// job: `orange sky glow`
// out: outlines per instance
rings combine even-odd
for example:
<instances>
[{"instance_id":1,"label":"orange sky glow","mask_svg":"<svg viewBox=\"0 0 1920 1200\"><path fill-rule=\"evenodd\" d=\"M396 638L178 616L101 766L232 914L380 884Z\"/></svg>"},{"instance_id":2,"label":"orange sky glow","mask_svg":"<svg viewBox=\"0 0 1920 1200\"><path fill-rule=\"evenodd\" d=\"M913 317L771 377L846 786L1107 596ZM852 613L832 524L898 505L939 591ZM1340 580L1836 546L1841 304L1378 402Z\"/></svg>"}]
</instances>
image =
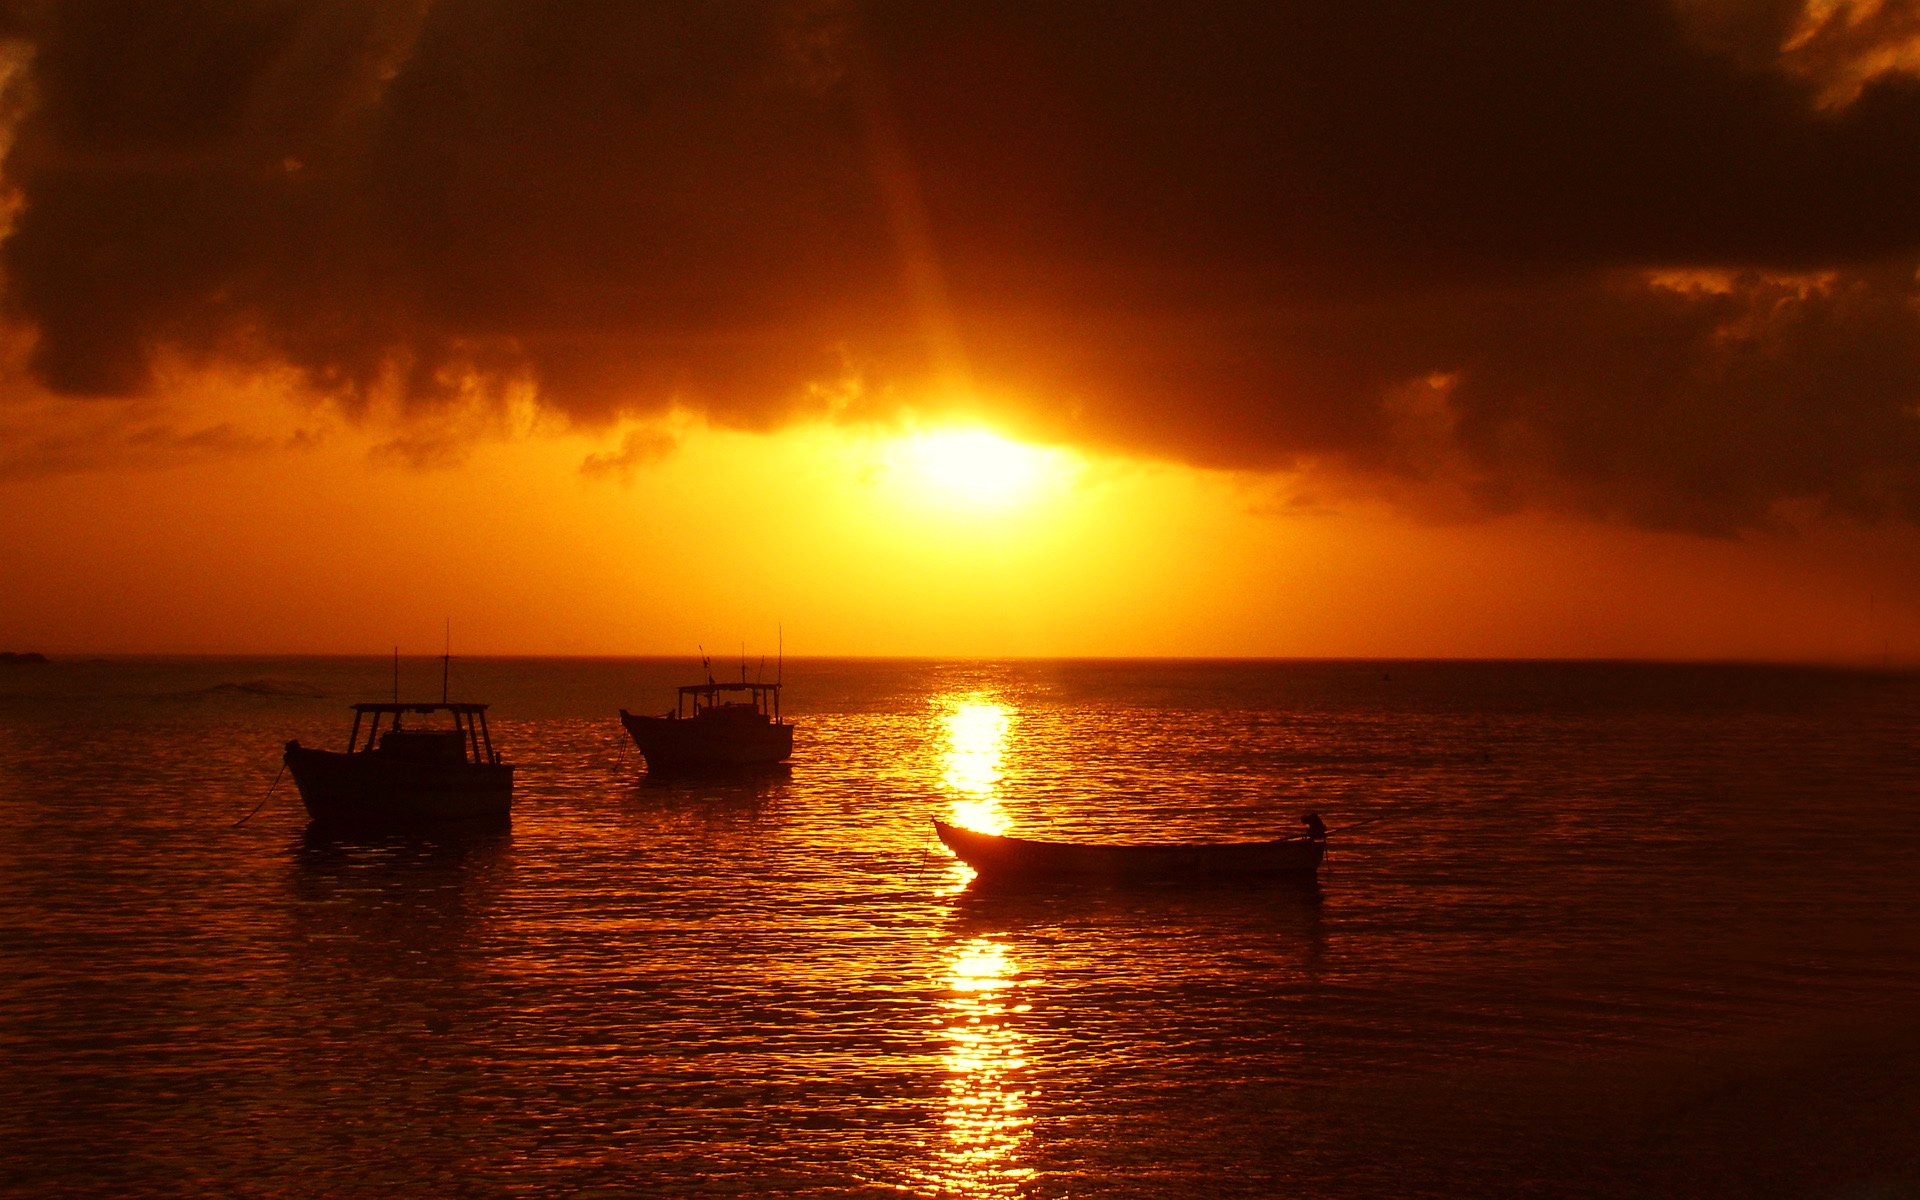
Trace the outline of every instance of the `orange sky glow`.
<instances>
[{"instance_id":1,"label":"orange sky glow","mask_svg":"<svg viewBox=\"0 0 1920 1200\"><path fill-rule=\"evenodd\" d=\"M51 653L432 651L449 623L462 654L689 655L696 649L869 656L1610 657L1920 664L1920 28L1904 6L1849 0L1766 6L1627 0L1596 6L1282 6L1215 0L1200 21L1175 6L784 3L254 6L209 0L173 8L32 4L0 20L0 649Z\"/></svg>"},{"instance_id":2,"label":"orange sky glow","mask_svg":"<svg viewBox=\"0 0 1920 1200\"><path fill-rule=\"evenodd\" d=\"M333 422L308 445L138 470L93 471L0 482L0 535L10 575L0 643L52 652L377 653L392 645L431 649L449 618L459 647L469 654L687 654L696 646L825 655L996 656L1604 656L1908 662L1920 647L1912 531L1824 526L1809 535L1710 538L1531 515L1462 522L1412 518L1369 500L1300 501L1298 481L1022 445L975 423L900 431L812 423L758 435L680 421L670 449L624 473L581 469L620 444L617 436L533 431L479 441L459 464L418 470L381 453L390 431Z\"/></svg>"}]
</instances>

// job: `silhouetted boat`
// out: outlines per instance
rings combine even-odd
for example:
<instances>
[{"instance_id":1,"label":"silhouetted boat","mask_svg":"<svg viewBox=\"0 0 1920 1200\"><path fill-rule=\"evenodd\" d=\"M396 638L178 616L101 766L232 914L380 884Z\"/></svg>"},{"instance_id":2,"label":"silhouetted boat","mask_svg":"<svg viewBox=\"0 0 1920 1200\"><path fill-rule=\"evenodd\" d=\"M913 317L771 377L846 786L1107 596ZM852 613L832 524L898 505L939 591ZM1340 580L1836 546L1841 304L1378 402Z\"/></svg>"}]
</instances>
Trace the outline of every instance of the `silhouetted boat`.
<instances>
[{"instance_id":1,"label":"silhouetted boat","mask_svg":"<svg viewBox=\"0 0 1920 1200\"><path fill-rule=\"evenodd\" d=\"M1224 877L1312 879L1325 853L1325 839L1308 835L1259 842L1124 844L1052 842L988 834L933 820L939 839L983 878L1041 882L1067 880L1116 882Z\"/></svg>"},{"instance_id":2,"label":"silhouetted boat","mask_svg":"<svg viewBox=\"0 0 1920 1200\"><path fill-rule=\"evenodd\" d=\"M296 740L286 743L284 759L311 817L317 821L403 824L504 820L510 814L513 766L502 762L490 739L483 704L375 702L353 704L355 718L346 753L305 748ZM451 714L452 727L405 727L405 715ZM383 717L392 723L382 731Z\"/></svg>"},{"instance_id":3,"label":"silhouetted boat","mask_svg":"<svg viewBox=\"0 0 1920 1200\"><path fill-rule=\"evenodd\" d=\"M792 754L793 725L779 719L780 683L717 683L680 686L675 710L661 716L635 715L622 708L619 716L651 771L769 766L787 760Z\"/></svg>"}]
</instances>

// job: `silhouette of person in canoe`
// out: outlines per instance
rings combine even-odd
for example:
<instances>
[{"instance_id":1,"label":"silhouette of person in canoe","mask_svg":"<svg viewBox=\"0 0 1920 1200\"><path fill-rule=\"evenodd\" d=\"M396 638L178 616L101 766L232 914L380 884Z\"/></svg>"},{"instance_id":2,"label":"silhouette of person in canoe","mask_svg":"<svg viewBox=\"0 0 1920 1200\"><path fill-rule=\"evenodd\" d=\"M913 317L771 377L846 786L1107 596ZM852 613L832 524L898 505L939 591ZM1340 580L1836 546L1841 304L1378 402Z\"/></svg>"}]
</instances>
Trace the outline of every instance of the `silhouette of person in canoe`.
<instances>
[{"instance_id":1,"label":"silhouette of person in canoe","mask_svg":"<svg viewBox=\"0 0 1920 1200\"><path fill-rule=\"evenodd\" d=\"M1307 812L1302 819L1303 823L1308 827L1308 838L1313 841L1324 841L1328 834L1327 828L1317 813Z\"/></svg>"}]
</instances>

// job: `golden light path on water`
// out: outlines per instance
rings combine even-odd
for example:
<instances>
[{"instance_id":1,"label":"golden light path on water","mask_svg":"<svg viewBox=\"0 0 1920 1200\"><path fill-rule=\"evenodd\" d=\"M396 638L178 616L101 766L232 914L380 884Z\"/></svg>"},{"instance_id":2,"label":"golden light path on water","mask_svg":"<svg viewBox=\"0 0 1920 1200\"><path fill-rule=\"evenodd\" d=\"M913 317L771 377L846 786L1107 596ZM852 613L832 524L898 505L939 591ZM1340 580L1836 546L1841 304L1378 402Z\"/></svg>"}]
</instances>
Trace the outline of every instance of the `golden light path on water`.
<instances>
[{"instance_id":1,"label":"golden light path on water","mask_svg":"<svg viewBox=\"0 0 1920 1200\"><path fill-rule=\"evenodd\" d=\"M934 1152L930 1182L937 1194L1003 1198L1021 1194L1034 1171L1021 1163L1021 1152L1032 1134L1027 1095L1021 1085L1026 1065L1026 1040L1015 1021L1030 1008L1016 999L1016 968L1003 944L992 935L968 936L949 947L941 1001L944 1080L943 1144ZM1015 711L989 694L959 693L941 697L941 784L949 795L949 819L967 828L1002 833L1009 823L998 799ZM973 872L955 861L956 877L949 895L964 890Z\"/></svg>"},{"instance_id":2,"label":"golden light path on water","mask_svg":"<svg viewBox=\"0 0 1920 1200\"><path fill-rule=\"evenodd\" d=\"M984 935L957 944L945 978L946 992L942 1004L948 1048L943 1060L947 1069L945 1127L946 1143L936 1157L935 1182L941 1193L979 1197L1014 1196L1034 1172L1020 1163L1020 1152L1032 1133L1026 1095L1020 1084L1026 1063L1025 1039L1016 1022L1030 1007L1017 1001L1014 980L1017 972L1004 947Z\"/></svg>"},{"instance_id":3,"label":"golden light path on water","mask_svg":"<svg viewBox=\"0 0 1920 1200\"><path fill-rule=\"evenodd\" d=\"M950 818L953 823L983 832L1002 833L1007 827L1007 820L997 801L1008 737L1013 723L1012 711L1007 705L976 695L965 695L945 700L949 707L943 719L946 742L943 752L942 784L951 794Z\"/></svg>"},{"instance_id":4,"label":"golden light path on water","mask_svg":"<svg viewBox=\"0 0 1920 1200\"><path fill-rule=\"evenodd\" d=\"M274 772L287 737L338 745L346 701L391 689L390 659L60 663L0 678L0 1028L8 1031L0 1129L8 1169L47 1195L243 1194L263 1200L503 1195L1266 1198L1874 1195L1913 1161L1920 823L1912 732L1920 675L1739 666L1427 663L1329 663L812 663L793 770L739 781L651 778L605 699L653 708L687 678L683 663L571 660L473 663L469 689L503 705L491 736L519 764L511 828L424 836L317 830ZM964 805L1016 832L1067 840L1239 840L1288 831L1309 807L1336 824L1380 819L1338 839L1318 887L986 890L936 844L928 820ZM297 696L246 684L297 679Z\"/></svg>"}]
</instances>

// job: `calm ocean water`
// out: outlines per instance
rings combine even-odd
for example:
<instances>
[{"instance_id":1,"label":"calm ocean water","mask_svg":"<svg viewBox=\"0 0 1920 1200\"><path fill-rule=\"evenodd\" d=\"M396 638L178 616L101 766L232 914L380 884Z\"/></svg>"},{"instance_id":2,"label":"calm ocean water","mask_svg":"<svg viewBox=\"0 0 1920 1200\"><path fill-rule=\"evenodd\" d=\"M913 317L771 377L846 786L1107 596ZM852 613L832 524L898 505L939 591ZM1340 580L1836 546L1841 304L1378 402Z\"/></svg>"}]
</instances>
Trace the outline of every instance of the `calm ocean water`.
<instances>
[{"instance_id":1,"label":"calm ocean water","mask_svg":"<svg viewBox=\"0 0 1920 1200\"><path fill-rule=\"evenodd\" d=\"M665 709L684 662L456 660L453 697L493 702L493 737L519 769L511 830L465 836L336 837L310 831L288 781L247 825L231 827L269 792L283 741L344 742L348 701L384 697L391 667L380 659L154 660L0 668L0 1192L26 1196L1267 1196L1920 1196L1920 675L1763 667L1488 663L786 663L787 711L799 724L791 772L751 781L650 784L614 713ZM984 894L932 839L928 818L946 813L1045 838L1243 838L1293 831L1309 807L1335 825L1384 818L1335 838L1319 886ZM413 661L408 694L438 694L438 662Z\"/></svg>"}]
</instances>

